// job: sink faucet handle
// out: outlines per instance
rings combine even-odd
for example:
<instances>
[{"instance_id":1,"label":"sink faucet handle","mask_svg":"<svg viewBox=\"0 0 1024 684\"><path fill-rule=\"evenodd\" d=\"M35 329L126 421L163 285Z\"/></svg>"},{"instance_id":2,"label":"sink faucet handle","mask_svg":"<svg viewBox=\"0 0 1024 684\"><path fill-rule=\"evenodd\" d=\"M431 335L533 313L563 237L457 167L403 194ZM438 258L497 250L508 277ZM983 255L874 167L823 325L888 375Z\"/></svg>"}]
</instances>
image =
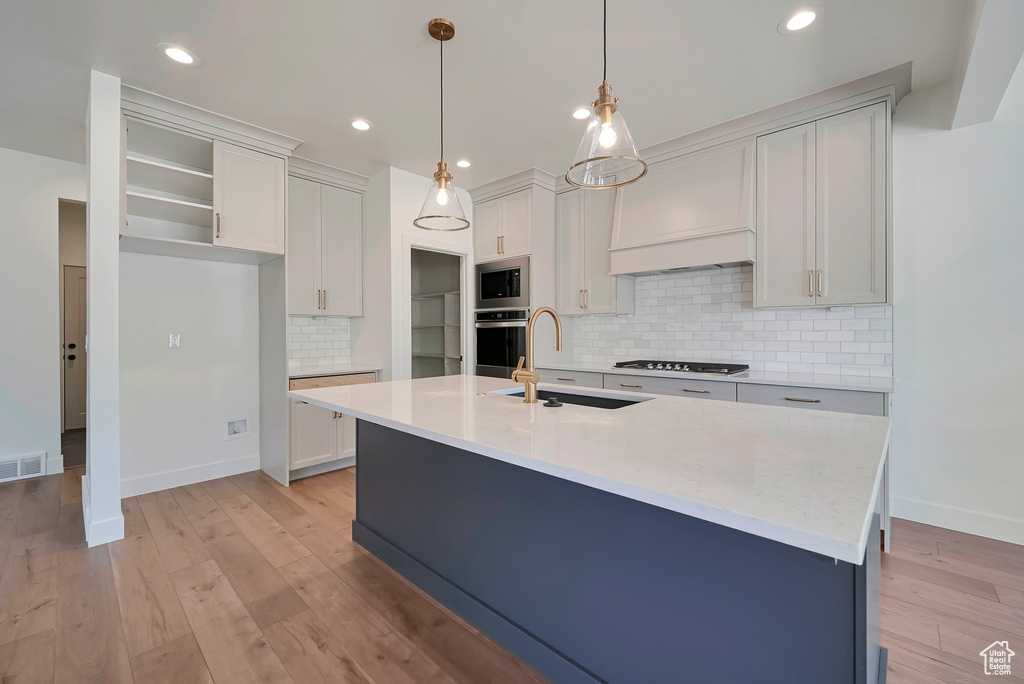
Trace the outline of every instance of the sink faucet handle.
<instances>
[{"instance_id":1,"label":"sink faucet handle","mask_svg":"<svg viewBox=\"0 0 1024 684\"><path fill-rule=\"evenodd\" d=\"M516 369L512 372L512 381L518 381L517 377L522 371L525 360L525 356L520 356Z\"/></svg>"}]
</instances>

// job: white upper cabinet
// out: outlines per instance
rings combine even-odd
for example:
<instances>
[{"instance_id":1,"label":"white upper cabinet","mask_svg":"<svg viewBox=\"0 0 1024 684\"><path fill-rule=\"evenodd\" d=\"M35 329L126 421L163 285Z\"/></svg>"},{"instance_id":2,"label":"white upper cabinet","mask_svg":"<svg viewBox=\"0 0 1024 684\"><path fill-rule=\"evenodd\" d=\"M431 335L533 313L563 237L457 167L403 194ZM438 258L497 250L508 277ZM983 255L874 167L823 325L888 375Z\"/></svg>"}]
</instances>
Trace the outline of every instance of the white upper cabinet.
<instances>
[{"instance_id":1,"label":"white upper cabinet","mask_svg":"<svg viewBox=\"0 0 1024 684\"><path fill-rule=\"evenodd\" d=\"M321 315L321 228L320 221L321 187L318 183L295 177L288 177L287 279L287 311L293 315Z\"/></svg>"},{"instance_id":2,"label":"white upper cabinet","mask_svg":"<svg viewBox=\"0 0 1024 684\"><path fill-rule=\"evenodd\" d=\"M475 259L477 263L498 259L530 255L532 250L532 189L528 188L505 196L479 203L474 206L474 243Z\"/></svg>"},{"instance_id":3,"label":"white upper cabinet","mask_svg":"<svg viewBox=\"0 0 1024 684\"><path fill-rule=\"evenodd\" d=\"M219 141L214 141L213 198L214 222L214 245L274 254L285 254L285 160L281 158Z\"/></svg>"},{"instance_id":4,"label":"white upper cabinet","mask_svg":"<svg viewBox=\"0 0 1024 684\"><path fill-rule=\"evenodd\" d=\"M327 315L346 316L362 316L362 210L360 194L323 184L321 191L322 263L323 313Z\"/></svg>"},{"instance_id":5,"label":"white upper cabinet","mask_svg":"<svg viewBox=\"0 0 1024 684\"><path fill-rule=\"evenodd\" d=\"M886 229L887 204L886 151L886 104L880 103L816 121L816 265L821 275L820 291L816 291L819 305L837 305L881 303L886 301L887 248Z\"/></svg>"},{"instance_id":6,"label":"white upper cabinet","mask_svg":"<svg viewBox=\"0 0 1024 684\"><path fill-rule=\"evenodd\" d=\"M887 104L879 103L757 138L757 259L755 265L755 307L825 306L882 303L886 301L887 248L886 241L887 191Z\"/></svg>"},{"instance_id":7,"label":"white upper cabinet","mask_svg":"<svg viewBox=\"0 0 1024 684\"><path fill-rule=\"evenodd\" d=\"M289 189L287 270L288 288L288 311L289 315L336 316L362 316L362 213L361 194L291 176L288 182Z\"/></svg>"},{"instance_id":8,"label":"white upper cabinet","mask_svg":"<svg viewBox=\"0 0 1024 684\"><path fill-rule=\"evenodd\" d=\"M632 278L609 275L610 264L609 249L617 190L594 191L575 190L556 196L556 308L560 315L605 314L633 313L635 282Z\"/></svg>"},{"instance_id":9,"label":"white upper cabinet","mask_svg":"<svg viewBox=\"0 0 1024 684\"><path fill-rule=\"evenodd\" d=\"M711 264L753 260L752 212L754 139L747 139L687 154L652 164L649 173L640 181L619 190L620 213L611 238L611 273L636 273Z\"/></svg>"},{"instance_id":10,"label":"white upper cabinet","mask_svg":"<svg viewBox=\"0 0 1024 684\"><path fill-rule=\"evenodd\" d=\"M757 230L756 305L761 306L799 306L812 304L814 300L815 228L815 126L814 122L760 137L757 141L757 203L756 220Z\"/></svg>"}]
</instances>

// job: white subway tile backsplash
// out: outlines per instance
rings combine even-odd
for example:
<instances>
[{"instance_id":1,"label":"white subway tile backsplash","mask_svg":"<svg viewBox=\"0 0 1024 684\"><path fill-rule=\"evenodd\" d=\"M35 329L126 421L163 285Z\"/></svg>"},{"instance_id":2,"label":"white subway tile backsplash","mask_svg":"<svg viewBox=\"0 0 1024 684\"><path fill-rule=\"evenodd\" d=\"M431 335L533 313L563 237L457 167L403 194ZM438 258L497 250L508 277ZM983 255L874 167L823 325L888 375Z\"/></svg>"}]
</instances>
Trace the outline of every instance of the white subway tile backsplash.
<instances>
[{"instance_id":1,"label":"white subway tile backsplash","mask_svg":"<svg viewBox=\"0 0 1024 684\"><path fill-rule=\"evenodd\" d=\"M892 307L885 305L807 309L753 309L752 265L692 273L647 276L636 279L637 304L634 316L594 316L572 317L569 322L573 329L573 360L585 363L612 363L633 358L674 358L686 360L715 360L747 363L755 370L807 373L892 377Z\"/></svg>"},{"instance_id":2,"label":"white subway tile backsplash","mask_svg":"<svg viewBox=\"0 0 1024 684\"><path fill-rule=\"evenodd\" d=\"M350 362L351 333L350 328L350 319L345 317L316 317L290 316L287 328L288 357L290 365L322 364L326 365Z\"/></svg>"}]
</instances>

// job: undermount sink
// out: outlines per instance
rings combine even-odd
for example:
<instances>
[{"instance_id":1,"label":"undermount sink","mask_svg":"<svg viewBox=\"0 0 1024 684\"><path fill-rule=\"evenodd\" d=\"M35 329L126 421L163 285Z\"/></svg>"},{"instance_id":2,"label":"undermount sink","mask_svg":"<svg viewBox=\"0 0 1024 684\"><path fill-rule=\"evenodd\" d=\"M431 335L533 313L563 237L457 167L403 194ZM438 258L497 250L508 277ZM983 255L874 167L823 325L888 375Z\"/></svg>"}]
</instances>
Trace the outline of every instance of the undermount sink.
<instances>
[{"instance_id":1,"label":"undermount sink","mask_svg":"<svg viewBox=\"0 0 1024 684\"><path fill-rule=\"evenodd\" d=\"M641 397L634 399L624 398L620 395L611 396L606 394L585 394L556 390L538 389L539 406L553 397L563 404L570 404L605 409L617 409L648 401L651 397ZM512 397L524 398L524 389L497 390L491 393Z\"/></svg>"}]
</instances>

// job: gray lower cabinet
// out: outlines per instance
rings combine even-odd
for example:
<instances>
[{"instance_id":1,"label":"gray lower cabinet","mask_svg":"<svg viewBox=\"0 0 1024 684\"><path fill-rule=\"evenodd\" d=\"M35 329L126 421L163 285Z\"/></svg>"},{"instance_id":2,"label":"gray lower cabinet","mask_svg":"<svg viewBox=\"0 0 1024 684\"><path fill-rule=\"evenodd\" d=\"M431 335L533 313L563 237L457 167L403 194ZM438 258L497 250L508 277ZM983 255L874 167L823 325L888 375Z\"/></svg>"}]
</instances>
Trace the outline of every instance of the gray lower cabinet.
<instances>
[{"instance_id":1,"label":"gray lower cabinet","mask_svg":"<svg viewBox=\"0 0 1024 684\"><path fill-rule=\"evenodd\" d=\"M594 388L603 389L603 374L597 372L573 371L541 368L541 382L551 384L558 384L562 385Z\"/></svg>"},{"instance_id":2,"label":"gray lower cabinet","mask_svg":"<svg viewBox=\"0 0 1024 684\"><path fill-rule=\"evenodd\" d=\"M668 378L614 374L604 374L604 388L613 390L632 391L705 399L711 399L737 402L737 384L731 382Z\"/></svg>"},{"instance_id":3,"label":"gray lower cabinet","mask_svg":"<svg viewBox=\"0 0 1024 684\"><path fill-rule=\"evenodd\" d=\"M881 416L885 415L885 394L874 392L828 389L744 383L739 385L736 398L740 402L853 413L857 414Z\"/></svg>"}]
</instances>

